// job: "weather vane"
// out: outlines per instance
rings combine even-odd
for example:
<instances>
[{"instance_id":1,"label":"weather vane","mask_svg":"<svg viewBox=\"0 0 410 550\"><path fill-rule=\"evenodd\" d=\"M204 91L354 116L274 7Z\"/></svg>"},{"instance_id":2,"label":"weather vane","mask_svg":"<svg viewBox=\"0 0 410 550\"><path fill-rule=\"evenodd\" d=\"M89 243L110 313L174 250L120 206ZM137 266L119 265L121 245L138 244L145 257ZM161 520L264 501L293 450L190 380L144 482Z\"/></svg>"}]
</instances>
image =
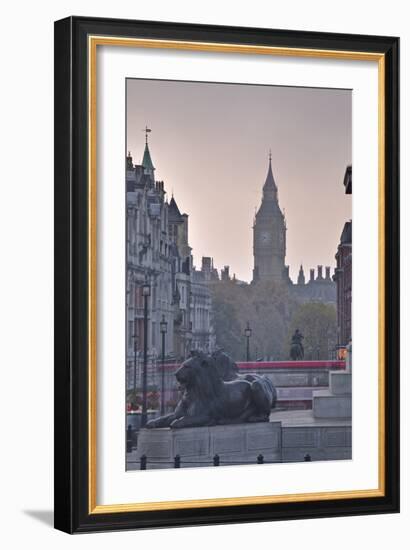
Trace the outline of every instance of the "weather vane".
<instances>
[{"instance_id":1,"label":"weather vane","mask_svg":"<svg viewBox=\"0 0 410 550\"><path fill-rule=\"evenodd\" d=\"M142 131L145 132L146 144L148 144L148 132L149 134L152 130L146 126L145 127Z\"/></svg>"}]
</instances>

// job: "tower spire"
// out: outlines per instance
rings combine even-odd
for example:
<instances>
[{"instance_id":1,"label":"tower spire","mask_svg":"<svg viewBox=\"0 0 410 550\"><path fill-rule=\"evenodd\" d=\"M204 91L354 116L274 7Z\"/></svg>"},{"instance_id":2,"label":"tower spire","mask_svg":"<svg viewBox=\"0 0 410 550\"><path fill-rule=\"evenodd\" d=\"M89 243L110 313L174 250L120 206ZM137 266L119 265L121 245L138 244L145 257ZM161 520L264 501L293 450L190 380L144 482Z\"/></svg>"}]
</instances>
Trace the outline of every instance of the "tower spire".
<instances>
[{"instance_id":1,"label":"tower spire","mask_svg":"<svg viewBox=\"0 0 410 550\"><path fill-rule=\"evenodd\" d=\"M300 285L304 285L305 283L305 277L302 263L301 262L300 266L297 283Z\"/></svg>"},{"instance_id":2,"label":"tower spire","mask_svg":"<svg viewBox=\"0 0 410 550\"><path fill-rule=\"evenodd\" d=\"M266 179L263 188L263 195L261 204L254 218L253 231L253 242L254 262L253 281L281 281L288 284L290 280L288 268L285 264L286 250L286 227L284 215L280 208L278 198L278 190L273 176L272 167L272 152L269 148L268 159L268 169Z\"/></svg>"},{"instance_id":3,"label":"tower spire","mask_svg":"<svg viewBox=\"0 0 410 550\"><path fill-rule=\"evenodd\" d=\"M148 135L152 130L146 126L145 127L142 131L145 132L145 147L142 161L142 165L153 177L153 172L155 168L152 161L148 144Z\"/></svg>"},{"instance_id":4,"label":"tower spire","mask_svg":"<svg viewBox=\"0 0 410 550\"><path fill-rule=\"evenodd\" d=\"M277 198L277 187L273 176L272 167L272 156L271 149L269 149L269 153L268 157L269 161L268 171L263 189L264 196L268 198L275 199Z\"/></svg>"}]
</instances>

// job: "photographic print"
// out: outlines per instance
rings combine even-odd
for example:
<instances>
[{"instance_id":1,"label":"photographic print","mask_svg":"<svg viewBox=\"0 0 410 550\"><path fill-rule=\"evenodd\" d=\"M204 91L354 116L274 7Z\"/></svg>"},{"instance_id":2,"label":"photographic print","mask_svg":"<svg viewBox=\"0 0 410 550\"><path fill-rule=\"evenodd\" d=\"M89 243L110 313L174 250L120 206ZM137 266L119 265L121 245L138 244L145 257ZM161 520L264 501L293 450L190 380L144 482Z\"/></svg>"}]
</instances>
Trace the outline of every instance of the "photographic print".
<instances>
[{"instance_id":1,"label":"photographic print","mask_svg":"<svg viewBox=\"0 0 410 550\"><path fill-rule=\"evenodd\" d=\"M399 512L399 38L391 37L76 17L55 22L55 462L55 528L71 533Z\"/></svg>"},{"instance_id":2,"label":"photographic print","mask_svg":"<svg viewBox=\"0 0 410 550\"><path fill-rule=\"evenodd\" d=\"M286 462L344 460L352 459L352 387L351 380L352 358L352 90L243 84L133 79L126 81L126 177L125 188L126 230L126 305L125 426L127 470L255 465Z\"/></svg>"}]
</instances>

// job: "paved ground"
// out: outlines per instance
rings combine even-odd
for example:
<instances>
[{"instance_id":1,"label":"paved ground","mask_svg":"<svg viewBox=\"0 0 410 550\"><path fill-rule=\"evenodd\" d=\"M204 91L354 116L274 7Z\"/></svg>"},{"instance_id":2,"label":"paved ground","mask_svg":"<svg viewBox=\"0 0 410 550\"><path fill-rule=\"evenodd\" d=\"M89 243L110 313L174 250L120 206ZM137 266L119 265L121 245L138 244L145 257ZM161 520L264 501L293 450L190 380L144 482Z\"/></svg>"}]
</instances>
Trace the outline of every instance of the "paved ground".
<instances>
[{"instance_id":1,"label":"paved ground","mask_svg":"<svg viewBox=\"0 0 410 550\"><path fill-rule=\"evenodd\" d=\"M126 469L128 471L136 470L140 470L140 465L139 461L137 462L136 463L137 459L136 456L137 452L135 448L131 453L127 453L126 460L127 460Z\"/></svg>"}]
</instances>

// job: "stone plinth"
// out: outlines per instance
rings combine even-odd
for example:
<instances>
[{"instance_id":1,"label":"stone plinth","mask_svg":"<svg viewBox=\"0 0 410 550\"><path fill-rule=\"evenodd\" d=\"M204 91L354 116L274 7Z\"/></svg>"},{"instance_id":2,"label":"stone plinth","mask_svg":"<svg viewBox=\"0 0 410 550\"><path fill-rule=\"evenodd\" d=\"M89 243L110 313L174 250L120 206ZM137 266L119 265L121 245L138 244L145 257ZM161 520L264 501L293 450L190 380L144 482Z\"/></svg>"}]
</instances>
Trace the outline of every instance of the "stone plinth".
<instances>
[{"instance_id":1,"label":"stone plinth","mask_svg":"<svg viewBox=\"0 0 410 550\"><path fill-rule=\"evenodd\" d=\"M315 418L330 418L334 419L351 418L352 400L350 395L334 395L328 390L319 390L314 392L313 397L313 413Z\"/></svg>"},{"instance_id":2,"label":"stone plinth","mask_svg":"<svg viewBox=\"0 0 410 550\"><path fill-rule=\"evenodd\" d=\"M333 419L351 419L352 413L352 398L351 373L347 372L331 371L329 374L329 390L318 390L313 392L313 417L320 419L326 418Z\"/></svg>"},{"instance_id":3,"label":"stone plinth","mask_svg":"<svg viewBox=\"0 0 410 550\"><path fill-rule=\"evenodd\" d=\"M288 426L283 428L282 433L283 443L282 456L284 462L295 461L303 461L306 454L310 455L311 460L334 460L351 459L351 427L349 424L343 425L339 423L335 425L323 426L318 425L306 426Z\"/></svg>"},{"instance_id":4,"label":"stone plinth","mask_svg":"<svg viewBox=\"0 0 410 550\"><path fill-rule=\"evenodd\" d=\"M331 371L329 378L329 387L332 394L337 395L352 395L352 377L351 373L347 372L343 372Z\"/></svg>"},{"instance_id":5,"label":"stone plinth","mask_svg":"<svg viewBox=\"0 0 410 550\"><path fill-rule=\"evenodd\" d=\"M177 429L164 428L160 429L142 429L139 433L136 457L138 461L143 454L147 456L147 468L172 468L174 457L179 454L181 461L181 467L195 467L204 466L213 467L213 457L217 454L220 458L221 467L224 461L237 463L252 462L257 463L257 456L262 454L265 461L281 461L281 422L265 422L263 423L253 423Z\"/></svg>"},{"instance_id":6,"label":"stone plinth","mask_svg":"<svg viewBox=\"0 0 410 550\"><path fill-rule=\"evenodd\" d=\"M339 460L352 459L352 432L350 419L334 419L330 418L320 419L314 417L311 410L307 411L289 411L273 412L270 420L280 421L282 426L282 462L304 461L304 456L309 455L312 461L323 460Z\"/></svg>"}]
</instances>

